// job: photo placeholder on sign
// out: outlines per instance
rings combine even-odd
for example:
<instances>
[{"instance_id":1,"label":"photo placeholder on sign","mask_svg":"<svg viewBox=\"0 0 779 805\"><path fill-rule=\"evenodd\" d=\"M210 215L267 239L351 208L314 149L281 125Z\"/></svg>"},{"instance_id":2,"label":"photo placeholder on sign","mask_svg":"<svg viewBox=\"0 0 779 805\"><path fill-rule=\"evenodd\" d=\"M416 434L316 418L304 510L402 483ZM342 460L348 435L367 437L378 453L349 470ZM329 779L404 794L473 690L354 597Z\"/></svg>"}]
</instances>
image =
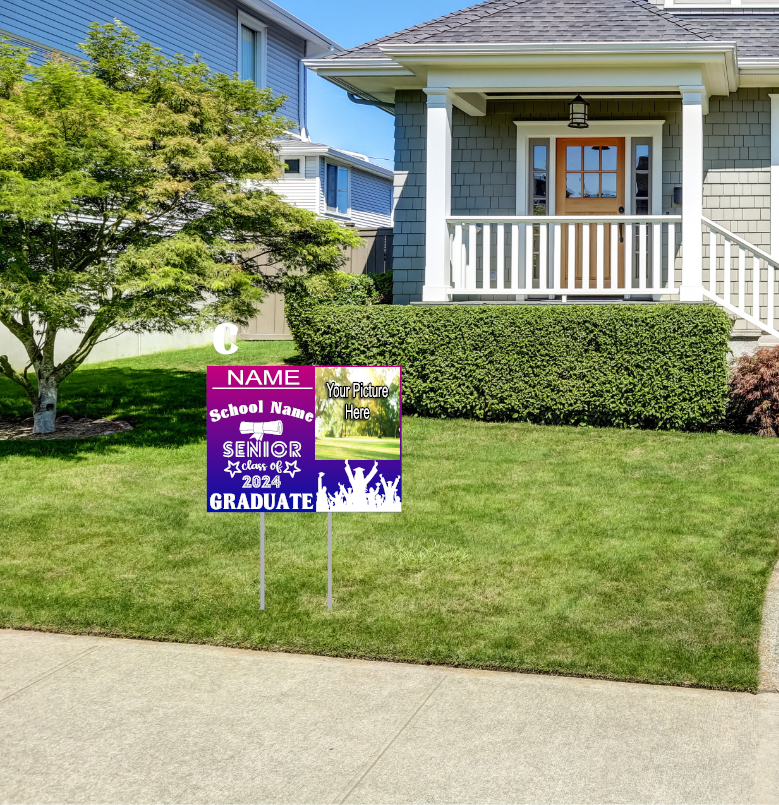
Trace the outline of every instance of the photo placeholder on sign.
<instances>
[{"instance_id":1,"label":"photo placeholder on sign","mask_svg":"<svg viewBox=\"0 0 779 805\"><path fill-rule=\"evenodd\" d=\"M316 429L317 511L340 512L398 512L402 510L401 436L402 396L400 367L381 367L317 366L316 371Z\"/></svg>"}]
</instances>

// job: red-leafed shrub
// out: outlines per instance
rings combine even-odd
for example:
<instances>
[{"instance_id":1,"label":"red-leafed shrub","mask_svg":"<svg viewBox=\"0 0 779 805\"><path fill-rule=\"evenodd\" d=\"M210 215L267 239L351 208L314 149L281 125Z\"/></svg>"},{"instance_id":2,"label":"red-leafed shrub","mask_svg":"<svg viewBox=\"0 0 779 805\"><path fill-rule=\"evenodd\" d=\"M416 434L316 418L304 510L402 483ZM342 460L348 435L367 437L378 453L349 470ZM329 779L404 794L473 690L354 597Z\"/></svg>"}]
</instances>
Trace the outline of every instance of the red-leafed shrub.
<instances>
[{"instance_id":1,"label":"red-leafed shrub","mask_svg":"<svg viewBox=\"0 0 779 805\"><path fill-rule=\"evenodd\" d=\"M752 431L763 437L777 437L779 433L779 347L761 349L754 354L740 357L734 363L734 371L730 381L730 415L733 425L737 428Z\"/></svg>"}]
</instances>

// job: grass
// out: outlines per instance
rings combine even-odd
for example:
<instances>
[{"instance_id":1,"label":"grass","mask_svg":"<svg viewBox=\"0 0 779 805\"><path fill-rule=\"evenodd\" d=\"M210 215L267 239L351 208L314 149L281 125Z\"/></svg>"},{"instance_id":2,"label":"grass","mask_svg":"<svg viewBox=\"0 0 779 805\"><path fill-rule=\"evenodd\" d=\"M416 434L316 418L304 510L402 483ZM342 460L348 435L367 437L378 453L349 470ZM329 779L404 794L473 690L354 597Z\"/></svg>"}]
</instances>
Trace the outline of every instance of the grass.
<instances>
[{"instance_id":1,"label":"grass","mask_svg":"<svg viewBox=\"0 0 779 805\"><path fill-rule=\"evenodd\" d=\"M267 610L259 611L259 520L253 515L205 513L205 363L276 363L294 359L290 343L243 343L238 354L222 357L204 348L83 367L61 388L62 413L126 418L137 429L111 438L33 442L0 442L0 626L102 634L492 668L518 669L663 683L753 690L757 687L759 626L767 579L779 551L779 440L720 434L697 434L404 419L404 514L335 514L334 519L334 611L326 611L326 519L324 515L267 515ZM29 416L26 401L9 382L0 379L0 416Z\"/></svg>"},{"instance_id":2,"label":"grass","mask_svg":"<svg viewBox=\"0 0 779 805\"><path fill-rule=\"evenodd\" d=\"M354 437L316 437L315 452L316 459L325 460L349 459L358 460L400 460L400 438Z\"/></svg>"}]
</instances>

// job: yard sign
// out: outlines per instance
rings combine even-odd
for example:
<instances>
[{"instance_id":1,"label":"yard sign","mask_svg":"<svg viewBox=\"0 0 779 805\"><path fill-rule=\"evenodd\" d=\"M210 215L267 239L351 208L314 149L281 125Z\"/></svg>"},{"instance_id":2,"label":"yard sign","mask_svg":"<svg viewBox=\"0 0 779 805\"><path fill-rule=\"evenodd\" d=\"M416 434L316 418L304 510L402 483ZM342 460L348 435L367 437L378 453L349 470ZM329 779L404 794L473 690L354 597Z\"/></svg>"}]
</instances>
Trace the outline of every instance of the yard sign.
<instances>
[{"instance_id":1,"label":"yard sign","mask_svg":"<svg viewBox=\"0 0 779 805\"><path fill-rule=\"evenodd\" d=\"M207 371L207 470L208 512L334 512L401 512L401 367L294 367L208 366Z\"/></svg>"},{"instance_id":2,"label":"yard sign","mask_svg":"<svg viewBox=\"0 0 779 805\"><path fill-rule=\"evenodd\" d=\"M402 506L401 437L401 367L209 366L207 370L207 507L209 512L259 512L261 516L261 606L264 610L264 514L269 511L287 513L328 512L328 608L332 607L332 512L401 512Z\"/></svg>"}]
</instances>

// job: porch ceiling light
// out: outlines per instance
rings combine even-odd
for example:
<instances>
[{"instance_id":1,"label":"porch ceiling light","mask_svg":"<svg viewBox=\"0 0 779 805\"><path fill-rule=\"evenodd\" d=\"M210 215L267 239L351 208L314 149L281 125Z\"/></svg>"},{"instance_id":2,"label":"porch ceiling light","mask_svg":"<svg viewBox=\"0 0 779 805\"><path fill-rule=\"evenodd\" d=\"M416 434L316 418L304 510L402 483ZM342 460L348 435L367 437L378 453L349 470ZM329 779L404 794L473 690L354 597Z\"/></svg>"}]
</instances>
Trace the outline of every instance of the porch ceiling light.
<instances>
[{"instance_id":1,"label":"porch ceiling light","mask_svg":"<svg viewBox=\"0 0 779 805\"><path fill-rule=\"evenodd\" d=\"M577 95L573 100L569 102L569 128L588 128L588 115L587 110L589 103L583 99L581 95Z\"/></svg>"}]
</instances>

